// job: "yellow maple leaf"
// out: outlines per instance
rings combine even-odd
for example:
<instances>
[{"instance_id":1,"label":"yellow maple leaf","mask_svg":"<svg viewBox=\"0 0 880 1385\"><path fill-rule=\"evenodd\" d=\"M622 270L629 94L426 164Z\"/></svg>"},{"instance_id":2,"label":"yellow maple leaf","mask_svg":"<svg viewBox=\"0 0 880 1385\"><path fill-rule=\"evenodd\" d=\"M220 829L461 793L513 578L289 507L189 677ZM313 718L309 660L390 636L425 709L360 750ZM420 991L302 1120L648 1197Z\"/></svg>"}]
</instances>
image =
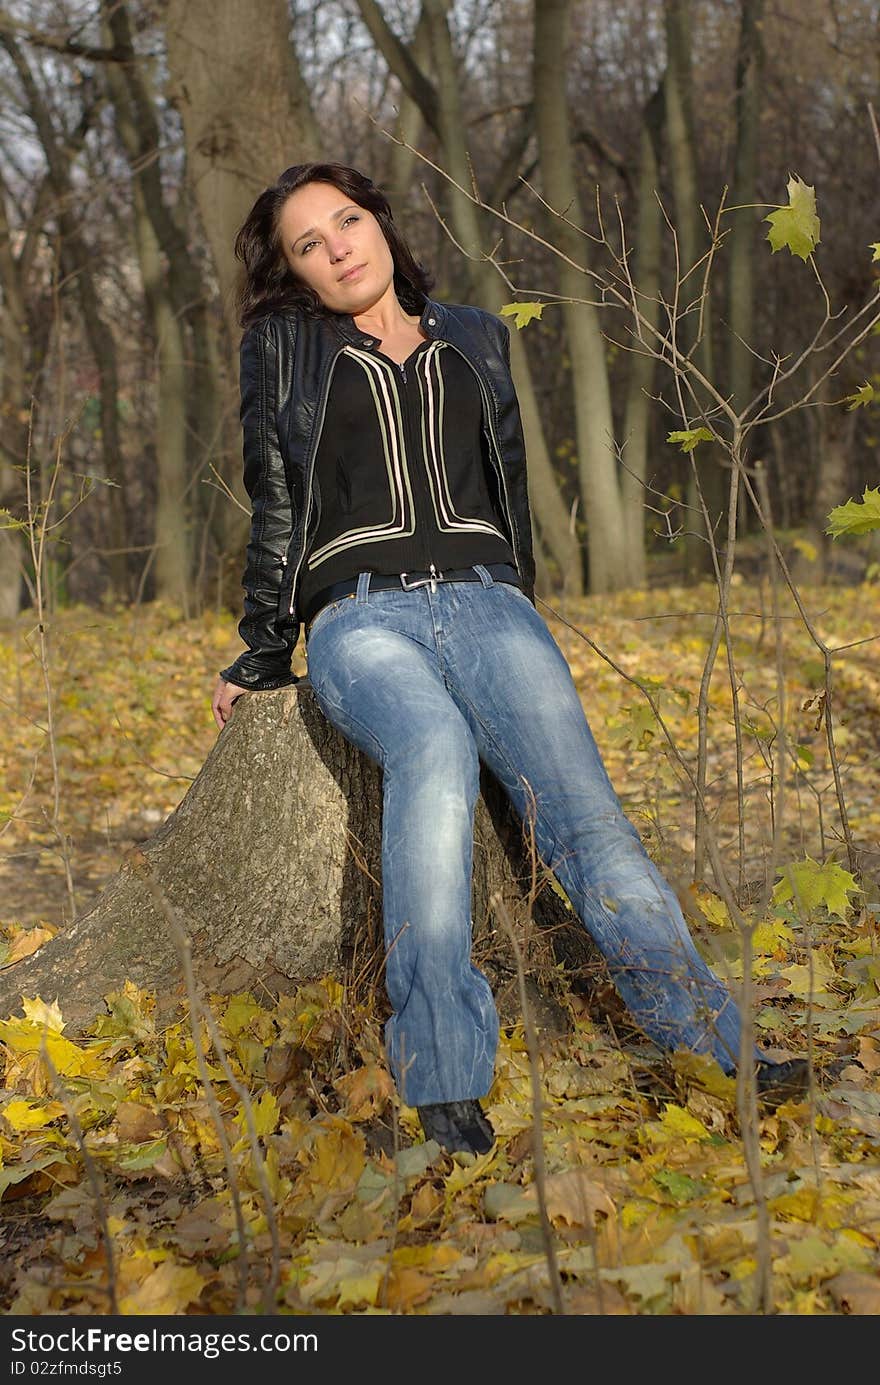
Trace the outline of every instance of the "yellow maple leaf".
<instances>
[{"instance_id":1,"label":"yellow maple leaf","mask_svg":"<svg viewBox=\"0 0 880 1385\"><path fill-rule=\"evenodd\" d=\"M310 1303L338 1299L338 1306L374 1306L385 1274L385 1265L382 1261L363 1262L351 1256L341 1256L334 1260L319 1261L308 1266L309 1279L299 1285L299 1292L303 1300Z\"/></svg>"},{"instance_id":2,"label":"yellow maple leaf","mask_svg":"<svg viewBox=\"0 0 880 1385\"><path fill-rule=\"evenodd\" d=\"M337 1126L318 1136L313 1147L313 1158L308 1171L308 1178L313 1187L336 1192L355 1187L363 1171L366 1162L363 1142L350 1128Z\"/></svg>"},{"instance_id":3,"label":"yellow maple leaf","mask_svg":"<svg viewBox=\"0 0 880 1385\"><path fill-rule=\"evenodd\" d=\"M836 1229L841 1227L848 1211L855 1200L855 1194L842 1192L822 1191L813 1186L805 1185L797 1189L770 1200L768 1206L775 1215L829 1229Z\"/></svg>"},{"instance_id":4,"label":"yellow maple leaf","mask_svg":"<svg viewBox=\"0 0 880 1385\"><path fill-rule=\"evenodd\" d=\"M658 1130L670 1138L682 1139L688 1142L706 1140L710 1138L710 1133L703 1124L686 1110L674 1103L666 1103L659 1122L649 1122L651 1130Z\"/></svg>"},{"instance_id":5,"label":"yellow maple leaf","mask_svg":"<svg viewBox=\"0 0 880 1385\"><path fill-rule=\"evenodd\" d=\"M119 1304L119 1313L135 1315L179 1315L198 1299L206 1282L196 1269L166 1261L157 1268L131 1293L121 1298Z\"/></svg>"},{"instance_id":6,"label":"yellow maple leaf","mask_svg":"<svg viewBox=\"0 0 880 1385\"><path fill-rule=\"evenodd\" d=\"M811 959L811 964L794 963L782 969L779 974L785 978L793 995L800 999L806 999L811 996L829 996L837 979L833 964L818 950L814 948Z\"/></svg>"},{"instance_id":7,"label":"yellow maple leaf","mask_svg":"<svg viewBox=\"0 0 880 1385\"><path fill-rule=\"evenodd\" d=\"M264 1137L274 1132L277 1127L279 1118L279 1106L276 1097L270 1092L264 1091L258 1100L251 1103L253 1122L257 1137ZM246 1139L248 1136L248 1125L246 1113L243 1108L235 1118Z\"/></svg>"},{"instance_id":8,"label":"yellow maple leaf","mask_svg":"<svg viewBox=\"0 0 880 1385\"><path fill-rule=\"evenodd\" d=\"M64 1109L62 1104L54 1101L41 1105L36 1105L22 1099L12 1099L2 1109L2 1116L16 1132L41 1128L53 1121L63 1114Z\"/></svg>"},{"instance_id":9,"label":"yellow maple leaf","mask_svg":"<svg viewBox=\"0 0 880 1385\"><path fill-rule=\"evenodd\" d=\"M437 1244L432 1243L397 1247L394 1254L394 1267L399 1268L427 1267L435 1270L444 1270L461 1259L461 1251L447 1242Z\"/></svg>"},{"instance_id":10,"label":"yellow maple leaf","mask_svg":"<svg viewBox=\"0 0 880 1385\"><path fill-rule=\"evenodd\" d=\"M292 1181L281 1173L278 1152L274 1146L270 1146L266 1152L264 1160L264 1168L271 1195L276 1204L283 1202L291 1192L293 1185ZM260 1185L254 1171L251 1181L253 1186L259 1187Z\"/></svg>"},{"instance_id":11,"label":"yellow maple leaf","mask_svg":"<svg viewBox=\"0 0 880 1385\"><path fill-rule=\"evenodd\" d=\"M50 1069L43 1056L44 1050L55 1070L61 1076L105 1076L105 1066L101 1053L94 1048L81 1048L57 1032L23 1020L0 1021L0 1041L8 1050L6 1080L7 1087L26 1085L38 1096L52 1092L52 1079Z\"/></svg>"},{"instance_id":12,"label":"yellow maple leaf","mask_svg":"<svg viewBox=\"0 0 880 1385\"><path fill-rule=\"evenodd\" d=\"M700 912L714 926L721 929L728 929L732 927L732 923L727 906L722 899L708 890L692 885L689 889L689 894L693 897Z\"/></svg>"},{"instance_id":13,"label":"yellow maple leaf","mask_svg":"<svg viewBox=\"0 0 880 1385\"><path fill-rule=\"evenodd\" d=\"M752 937L752 945L754 953L774 956L785 955L784 943L794 940L794 931L781 919L768 919L759 921L755 927Z\"/></svg>"},{"instance_id":14,"label":"yellow maple leaf","mask_svg":"<svg viewBox=\"0 0 880 1385\"><path fill-rule=\"evenodd\" d=\"M49 1005L39 997L30 1000L22 996L22 1006L24 1010L26 1019L33 1024L39 1026L46 1025L50 1030L60 1033L65 1026L57 999Z\"/></svg>"}]
</instances>

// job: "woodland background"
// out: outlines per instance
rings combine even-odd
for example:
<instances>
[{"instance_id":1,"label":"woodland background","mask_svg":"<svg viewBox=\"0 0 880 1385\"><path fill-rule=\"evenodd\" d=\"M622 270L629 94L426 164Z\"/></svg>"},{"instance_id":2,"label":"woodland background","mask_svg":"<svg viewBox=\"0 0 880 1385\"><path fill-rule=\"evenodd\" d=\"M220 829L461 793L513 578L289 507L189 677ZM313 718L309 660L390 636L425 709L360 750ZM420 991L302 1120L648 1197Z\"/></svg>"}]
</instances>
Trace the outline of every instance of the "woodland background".
<instances>
[{"instance_id":1,"label":"woodland background","mask_svg":"<svg viewBox=\"0 0 880 1385\"><path fill-rule=\"evenodd\" d=\"M878 87L878 12L867 0L749 3L501 3L233 3L97 4L7 4L2 14L2 339L0 503L19 514L25 498L21 468L29 443L44 472L63 433L66 466L54 504L59 512L90 490L49 552L51 600L168 599L190 615L237 605L245 518L225 490L242 499L237 411L237 328L232 315L233 235L257 193L290 163L326 158L361 166L384 188L418 255L436 274L435 296L499 309L513 299L588 295L589 282L530 237L475 207L443 175L470 189L471 172L484 202L588 264L603 255L544 208L541 198L595 236L598 187L609 241L619 250L618 206L639 281L672 297L675 250L655 193L678 231L684 303L698 299L709 230L726 187L728 206L757 205L723 223L728 238L712 277L699 352L722 393L744 403L762 380L761 355L794 353L810 339L817 304L800 260L767 253L765 214L782 203L791 173L818 189L822 222L821 273L836 313L863 303L877 278L867 248L876 238L877 151L867 111ZM688 465L664 440L681 421L670 382L631 353L621 313L555 308L517 335L514 366L528 433L533 508L545 590L607 590L644 583L645 551L679 574L687 571L688 516L673 509L687 487ZM750 454L764 460L777 525L811 530L821 575L828 510L874 481L875 421L870 411L811 407L756 432ZM28 597L18 538L0 531L0 609L10 617ZM857 389L877 364L867 343L823 390L826 402ZM509 278L479 260L492 251ZM680 330L692 338L693 311Z\"/></svg>"},{"instance_id":2,"label":"woodland background","mask_svg":"<svg viewBox=\"0 0 880 1385\"><path fill-rule=\"evenodd\" d=\"M82 915L124 858L177 808L217 740L208 702L216 673L235 654L248 514L240 476L233 235L258 192L289 164L322 158L356 165L381 185L440 298L512 311L512 363L525 423L541 608L569 660L611 775L650 850L674 880L700 944L742 993L762 1044L814 1060L810 1100L764 1114L713 1071L656 1065L622 1019L573 993L561 1001L569 1022L533 1052L523 1012L509 1010L491 1103L500 1144L487 1161L451 1160L419 1142L414 1113L398 1107L381 1059L382 999L330 977L282 996L226 996L172 1024L157 1019L155 994L126 986L87 1036L65 1036L64 997L23 995L24 1014L0 1021L5 1070L0 1126L4 1312L874 1313L880 1302L880 1018L877 937L880 705L877 460L880 5L863 0L444 0L377 4L370 0L93 0L79 4L33 0L0 6L0 666L6 733L0 746L0 909L7 973ZM765 218L801 198L788 238L774 247ZM829 514L865 492L831 538Z\"/></svg>"}]
</instances>

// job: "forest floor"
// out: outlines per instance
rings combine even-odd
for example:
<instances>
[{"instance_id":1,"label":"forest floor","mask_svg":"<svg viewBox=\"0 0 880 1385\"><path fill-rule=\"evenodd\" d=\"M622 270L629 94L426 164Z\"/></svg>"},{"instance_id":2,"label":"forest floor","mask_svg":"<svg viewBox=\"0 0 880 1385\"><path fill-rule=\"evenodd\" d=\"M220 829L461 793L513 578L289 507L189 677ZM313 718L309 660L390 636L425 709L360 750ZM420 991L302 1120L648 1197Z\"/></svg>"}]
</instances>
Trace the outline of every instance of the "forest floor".
<instances>
[{"instance_id":1,"label":"forest floor","mask_svg":"<svg viewBox=\"0 0 880 1385\"><path fill-rule=\"evenodd\" d=\"M187 1017L157 1025L154 997L130 985L112 997L88 1039L65 1037L62 997L24 997L23 1014L0 1022L5 1087L0 1092L0 1313L162 1313L671 1314L832 1314L880 1312L880 962L877 919L880 878L880 584L804 589L812 629L830 649L838 790L826 734L824 657L786 594L774 618L771 588L758 574L740 579L708 691L706 802L733 889L753 925L755 1018L761 1043L778 1056L810 1051L815 1063L810 1099L761 1111L758 1128L770 1233L761 1237L732 1081L705 1060L660 1060L640 1038L572 994L564 1033L543 1035L539 1060L544 1187L536 1180L529 1057L521 1020L504 1024L488 1110L499 1140L485 1157L449 1156L421 1137L415 1112L397 1103L381 1051L382 1002L357 1003L330 977L279 996L216 997L214 1012L228 1051L228 1073L206 1035L207 1083ZM226 614L190 621L166 605L65 611L50 622L52 738L33 622L26 615L0 633L0 655L7 733L0 748L0 939L7 967L87 910L131 847L148 839L187 793L217 735L209 705L216 674L238 646L234 620ZM609 772L649 851L675 885L699 945L734 986L742 976L741 940L708 869L694 879L694 791L700 683L716 610L709 585L538 605L567 657ZM771 1263L771 1303L759 1301L757 1265ZM556 1255L548 1256L538 1196L543 1193ZM45 1038L63 1091L39 1054ZM780 726L784 727L787 771L779 778ZM773 892L761 916L755 913L765 882ZM840 797L847 808L849 845L841 826ZM736 669L735 715L727 653Z\"/></svg>"}]
</instances>

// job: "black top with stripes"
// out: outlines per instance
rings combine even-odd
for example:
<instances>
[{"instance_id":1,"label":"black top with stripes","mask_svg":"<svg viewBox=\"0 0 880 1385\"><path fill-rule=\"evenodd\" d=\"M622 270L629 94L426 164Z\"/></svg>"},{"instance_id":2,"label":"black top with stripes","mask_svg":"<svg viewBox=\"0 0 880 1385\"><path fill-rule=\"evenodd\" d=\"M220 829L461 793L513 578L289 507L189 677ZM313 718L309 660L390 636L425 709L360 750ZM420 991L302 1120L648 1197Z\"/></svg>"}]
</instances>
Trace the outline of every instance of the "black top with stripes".
<instances>
[{"instance_id":1,"label":"black top with stripes","mask_svg":"<svg viewBox=\"0 0 880 1385\"><path fill-rule=\"evenodd\" d=\"M469 567L476 563L515 562L495 470L490 460L478 377L464 356L453 345L436 339L421 342L402 365L374 349L347 345L336 359L315 466L315 501L319 506L319 522L302 570L298 600L300 614L306 618L313 612L315 594L331 584L354 577L362 570L385 574Z\"/></svg>"}]
</instances>

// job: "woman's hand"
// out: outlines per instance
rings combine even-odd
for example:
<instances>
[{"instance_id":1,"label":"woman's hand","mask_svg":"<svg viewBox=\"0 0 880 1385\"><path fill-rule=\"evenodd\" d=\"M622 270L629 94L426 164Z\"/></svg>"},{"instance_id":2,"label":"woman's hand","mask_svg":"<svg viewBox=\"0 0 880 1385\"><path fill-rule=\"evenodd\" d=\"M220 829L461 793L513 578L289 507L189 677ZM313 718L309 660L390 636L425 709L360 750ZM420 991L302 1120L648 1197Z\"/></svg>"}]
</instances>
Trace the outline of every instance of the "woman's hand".
<instances>
[{"instance_id":1,"label":"woman's hand","mask_svg":"<svg viewBox=\"0 0 880 1385\"><path fill-rule=\"evenodd\" d=\"M233 705L239 696L248 690L218 677L212 699L212 712L219 729L222 730L231 714Z\"/></svg>"}]
</instances>

